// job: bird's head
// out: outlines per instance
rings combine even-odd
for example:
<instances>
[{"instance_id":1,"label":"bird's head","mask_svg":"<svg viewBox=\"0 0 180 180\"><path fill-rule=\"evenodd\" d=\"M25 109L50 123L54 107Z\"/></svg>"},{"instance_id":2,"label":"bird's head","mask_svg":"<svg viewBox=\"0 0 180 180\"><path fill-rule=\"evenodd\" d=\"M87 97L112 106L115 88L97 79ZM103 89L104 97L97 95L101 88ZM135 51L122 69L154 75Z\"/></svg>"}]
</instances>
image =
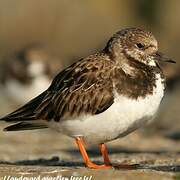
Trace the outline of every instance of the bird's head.
<instances>
[{"instance_id":1,"label":"bird's head","mask_svg":"<svg viewBox=\"0 0 180 180\"><path fill-rule=\"evenodd\" d=\"M156 66L157 61L173 62L175 62L170 59L164 56L162 53L158 52L158 43L156 39L153 35L153 34L149 32L139 28L127 28L121 30L114 34L108 42L106 47L105 50L109 52L113 57L118 59L118 57L124 56L129 59L135 60L150 66Z\"/></svg>"}]
</instances>

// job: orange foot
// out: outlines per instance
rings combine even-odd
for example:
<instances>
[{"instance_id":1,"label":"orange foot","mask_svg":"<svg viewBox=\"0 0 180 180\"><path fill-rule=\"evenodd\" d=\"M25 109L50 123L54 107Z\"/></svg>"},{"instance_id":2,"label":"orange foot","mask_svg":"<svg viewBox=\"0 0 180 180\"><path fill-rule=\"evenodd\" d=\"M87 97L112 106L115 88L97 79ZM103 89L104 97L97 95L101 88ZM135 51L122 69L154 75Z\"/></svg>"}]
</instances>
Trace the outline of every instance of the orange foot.
<instances>
[{"instance_id":1,"label":"orange foot","mask_svg":"<svg viewBox=\"0 0 180 180\"><path fill-rule=\"evenodd\" d=\"M86 167L93 169L109 169L113 168L113 166L104 164L100 165L98 165L90 161L88 162L86 162Z\"/></svg>"}]
</instances>

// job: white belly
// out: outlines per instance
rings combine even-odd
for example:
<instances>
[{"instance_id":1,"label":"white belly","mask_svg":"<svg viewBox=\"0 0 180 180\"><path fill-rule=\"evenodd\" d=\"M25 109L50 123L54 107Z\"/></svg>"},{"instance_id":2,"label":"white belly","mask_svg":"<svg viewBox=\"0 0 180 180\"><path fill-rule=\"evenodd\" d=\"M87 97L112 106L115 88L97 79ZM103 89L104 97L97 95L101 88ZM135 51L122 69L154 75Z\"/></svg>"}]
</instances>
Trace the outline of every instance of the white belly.
<instances>
[{"instance_id":1,"label":"white belly","mask_svg":"<svg viewBox=\"0 0 180 180\"><path fill-rule=\"evenodd\" d=\"M91 116L90 115L79 117L78 119L68 120L64 120L57 123L50 120L49 126L67 135L72 137L77 136L83 136L86 141L92 143L97 143L109 141L124 136L138 128L149 121L152 120L157 111L162 98L164 93L164 86L161 81L160 75L157 75L156 86L153 91L153 95L149 95L145 98L138 98L137 100L133 100L123 96L119 96L115 91L115 99L113 104L104 112L97 115Z\"/></svg>"}]
</instances>

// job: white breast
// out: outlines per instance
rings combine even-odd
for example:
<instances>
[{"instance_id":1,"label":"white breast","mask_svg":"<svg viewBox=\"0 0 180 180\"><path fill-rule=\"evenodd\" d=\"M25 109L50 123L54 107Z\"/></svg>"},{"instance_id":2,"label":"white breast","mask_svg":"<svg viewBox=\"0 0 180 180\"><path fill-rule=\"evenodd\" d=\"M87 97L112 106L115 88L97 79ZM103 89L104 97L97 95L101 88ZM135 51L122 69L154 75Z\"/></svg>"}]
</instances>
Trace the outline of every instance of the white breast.
<instances>
[{"instance_id":1,"label":"white breast","mask_svg":"<svg viewBox=\"0 0 180 180\"><path fill-rule=\"evenodd\" d=\"M91 116L84 116L77 119L61 121L57 123L51 121L49 126L59 131L72 137L75 136L84 136L85 140L92 143L98 143L103 142L110 141L119 137L124 136L138 128L152 119L156 113L164 93L164 86L161 78L159 73L156 77L157 78L156 83L156 87L153 91L153 94L149 95L144 98L141 97L136 100L131 99L123 96L119 96L116 92L114 92L115 100L112 106L102 113L97 115Z\"/></svg>"}]
</instances>

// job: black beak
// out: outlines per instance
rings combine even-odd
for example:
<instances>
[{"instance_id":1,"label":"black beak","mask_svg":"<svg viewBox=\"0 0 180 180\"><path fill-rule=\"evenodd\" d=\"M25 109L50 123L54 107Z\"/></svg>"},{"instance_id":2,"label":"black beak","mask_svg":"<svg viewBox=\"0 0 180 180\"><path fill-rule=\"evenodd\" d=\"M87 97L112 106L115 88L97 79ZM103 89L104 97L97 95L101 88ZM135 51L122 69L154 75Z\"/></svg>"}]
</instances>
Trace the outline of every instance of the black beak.
<instances>
[{"instance_id":1,"label":"black beak","mask_svg":"<svg viewBox=\"0 0 180 180\"><path fill-rule=\"evenodd\" d=\"M175 61L169 58L162 53L160 52L158 52L153 55L153 56L156 61L162 62L173 63L177 63Z\"/></svg>"}]
</instances>

